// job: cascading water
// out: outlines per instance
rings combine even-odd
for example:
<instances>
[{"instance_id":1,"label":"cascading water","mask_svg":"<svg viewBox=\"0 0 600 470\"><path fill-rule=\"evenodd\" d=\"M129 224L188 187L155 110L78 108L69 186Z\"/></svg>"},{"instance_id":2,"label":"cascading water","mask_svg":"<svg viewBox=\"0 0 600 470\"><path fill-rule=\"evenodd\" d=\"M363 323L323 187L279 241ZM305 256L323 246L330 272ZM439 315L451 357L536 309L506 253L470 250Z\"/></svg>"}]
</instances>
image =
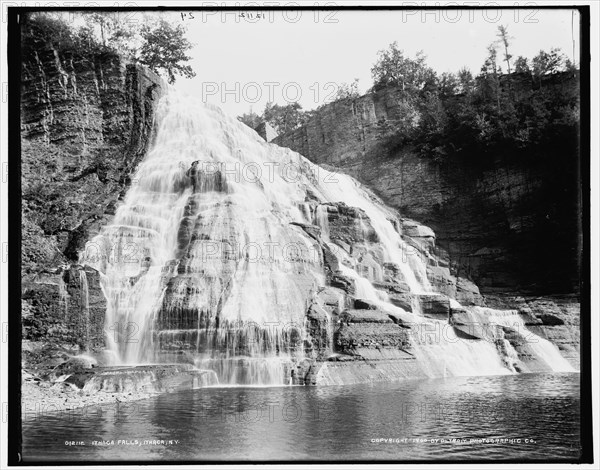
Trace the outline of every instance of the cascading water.
<instances>
[{"instance_id":1,"label":"cascading water","mask_svg":"<svg viewBox=\"0 0 600 470\"><path fill-rule=\"evenodd\" d=\"M158 105L156 141L133 177L133 183L112 222L85 249L103 254L94 261L86 260L101 272L102 288L108 300L106 319L109 345L115 364L144 364L168 361L170 351L184 352L198 368L215 371L221 384L281 385L290 383L288 369L303 360L307 338L305 318L319 288L326 285L322 247L330 247L340 260L340 273L355 282L356 297L368 300L378 308L426 328L449 324L408 312L387 302L389 294L375 288L370 280L358 272L360 261L332 240L327 204L342 202L365 212L359 217L360 233L367 233L369 223L375 233L382 264L396 265L411 294L434 294L427 278L426 259L422 252L407 243L393 225L395 215L348 176L324 171L295 152L264 142L254 131L215 108L170 90ZM427 376L499 374L513 373L494 343L475 340L453 340L442 336L438 341L416 341L413 354ZM301 228L299 224L317 225L322 229L318 242ZM327 341L333 344L332 319L326 315ZM543 346L538 352L555 358L555 354ZM308 193L319 201L314 211Z\"/></svg>"},{"instance_id":2,"label":"cascading water","mask_svg":"<svg viewBox=\"0 0 600 470\"><path fill-rule=\"evenodd\" d=\"M216 370L222 383L282 384L285 368L293 356L301 356L302 350L294 345L301 343L306 300L317 285L324 283L318 252L314 252L313 242L297 231L289 231L289 222L302 219L295 202L302 199L299 185L288 184L278 173L265 183L253 172L258 162L264 170L272 161L286 163L285 156L260 142L256 134L222 115L220 110L202 105L191 106L188 100L170 92L159 107L157 141L134 176L135 182L116 214L113 223L91 243L108 253L100 270L104 272L103 289L108 298L107 325L118 330L109 343L118 364L138 364L160 360L157 353L163 344L182 346L195 352L197 366ZM199 163L195 186L186 172L197 159Z\"/></svg>"},{"instance_id":3,"label":"cascading water","mask_svg":"<svg viewBox=\"0 0 600 470\"><path fill-rule=\"evenodd\" d=\"M368 279L359 275L355 270L341 263L340 267L343 274L354 280L356 292L356 297L362 299L370 301L379 304L379 302L385 299L385 293L375 289Z\"/></svg>"},{"instance_id":4,"label":"cascading water","mask_svg":"<svg viewBox=\"0 0 600 470\"><path fill-rule=\"evenodd\" d=\"M322 180L333 183L320 185L323 192L328 201L344 201L347 205L360 208L365 211L371 223L377 234L384 249L385 262L392 262L400 267L402 274L412 293L424 293L432 290L426 274L426 265L420 252L406 243L395 229L391 221L393 214L383 206L374 202L369 194L351 177L341 174L333 174L321 169L326 175Z\"/></svg>"},{"instance_id":5,"label":"cascading water","mask_svg":"<svg viewBox=\"0 0 600 470\"><path fill-rule=\"evenodd\" d=\"M90 352L90 318L89 295L89 289L88 285L87 276L84 269L79 270L80 276L80 280L81 302L81 307L85 315L85 334L86 352Z\"/></svg>"},{"instance_id":6,"label":"cascading water","mask_svg":"<svg viewBox=\"0 0 600 470\"><path fill-rule=\"evenodd\" d=\"M67 317L68 313L68 294L66 286L64 280L61 275L58 280L58 285L59 305L65 317Z\"/></svg>"},{"instance_id":7,"label":"cascading water","mask_svg":"<svg viewBox=\"0 0 600 470\"><path fill-rule=\"evenodd\" d=\"M524 321L517 311L511 310L501 311L483 307L472 307L471 309L476 321L508 328L524 341L527 347L530 348L538 359L544 361L549 370L556 372L576 372L572 365L562 356L557 348L549 341L535 334L527 328ZM507 347L509 356L513 359L515 354L514 349L509 343ZM503 341L507 342L504 338Z\"/></svg>"},{"instance_id":8,"label":"cascading water","mask_svg":"<svg viewBox=\"0 0 600 470\"><path fill-rule=\"evenodd\" d=\"M315 221L316 225L321 228L321 236L324 241L329 241L329 230L328 213L326 205L320 205L316 207Z\"/></svg>"}]
</instances>

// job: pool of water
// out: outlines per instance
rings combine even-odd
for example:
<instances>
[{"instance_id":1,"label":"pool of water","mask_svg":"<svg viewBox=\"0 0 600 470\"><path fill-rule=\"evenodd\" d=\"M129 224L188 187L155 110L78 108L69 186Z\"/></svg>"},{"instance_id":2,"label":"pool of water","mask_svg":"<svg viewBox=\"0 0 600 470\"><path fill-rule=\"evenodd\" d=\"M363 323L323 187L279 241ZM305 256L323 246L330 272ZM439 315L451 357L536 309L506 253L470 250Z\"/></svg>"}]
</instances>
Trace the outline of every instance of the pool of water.
<instances>
[{"instance_id":1,"label":"pool of water","mask_svg":"<svg viewBox=\"0 0 600 470\"><path fill-rule=\"evenodd\" d=\"M248 460L405 460L520 459L576 460L581 452L579 427L580 409L579 374L529 374L485 377L465 377L330 387L210 388L164 395L141 401L115 405L94 407L38 417L23 422L23 461L183 460L187 461Z\"/></svg>"}]
</instances>

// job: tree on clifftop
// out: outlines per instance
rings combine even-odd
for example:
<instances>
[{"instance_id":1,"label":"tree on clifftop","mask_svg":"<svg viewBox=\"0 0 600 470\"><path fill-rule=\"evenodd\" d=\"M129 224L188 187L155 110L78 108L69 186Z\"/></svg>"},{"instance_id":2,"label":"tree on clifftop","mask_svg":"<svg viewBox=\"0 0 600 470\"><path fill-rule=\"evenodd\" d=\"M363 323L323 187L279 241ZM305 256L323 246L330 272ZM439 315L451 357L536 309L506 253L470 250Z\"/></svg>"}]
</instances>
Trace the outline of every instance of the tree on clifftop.
<instances>
[{"instance_id":1,"label":"tree on clifftop","mask_svg":"<svg viewBox=\"0 0 600 470\"><path fill-rule=\"evenodd\" d=\"M250 110L248 113L245 113L239 116L238 115L238 120L242 122L252 129L255 129L262 121L262 117Z\"/></svg>"},{"instance_id":2,"label":"tree on clifftop","mask_svg":"<svg viewBox=\"0 0 600 470\"><path fill-rule=\"evenodd\" d=\"M68 51L92 59L96 54L113 53L143 64L159 75L165 74L169 83L174 83L177 74L191 79L196 74L188 64L184 64L192 59L186 54L193 46L186 38L186 29L180 24L174 25L164 19L148 16L141 27L136 23L128 22L126 16L110 13L82 13L84 25L76 27L66 21L65 17L38 12L28 15L23 28L23 44L26 52L50 46L62 51Z\"/></svg>"},{"instance_id":3,"label":"tree on clifftop","mask_svg":"<svg viewBox=\"0 0 600 470\"><path fill-rule=\"evenodd\" d=\"M185 30L182 25L173 26L165 20L161 20L154 26L145 24L141 29L141 36L143 41L138 58L139 62L145 65L156 73L160 73L161 70L167 73L169 84L175 83L175 74L190 78L196 75L191 66L182 64L192 59L185 53L193 47L191 43L185 38Z\"/></svg>"},{"instance_id":4,"label":"tree on clifftop","mask_svg":"<svg viewBox=\"0 0 600 470\"><path fill-rule=\"evenodd\" d=\"M92 13L85 16L87 24L98 26L102 43L105 47L109 47L121 54L139 62L158 74L166 73L169 84L175 83L176 74L189 78L195 77L195 73L190 66L184 63L192 59L185 54L194 46L185 38L186 31L182 24L174 25L163 18L155 19L151 17L146 17L140 29L137 24L128 22L126 17L101 13Z\"/></svg>"},{"instance_id":5,"label":"tree on clifftop","mask_svg":"<svg viewBox=\"0 0 600 470\"><path fill-rule=\"evenodd\" d=\"M422 51L418 52L415 59L408 58L404 55L404 51L398 48L398 42L393 42L388 49L379 51L377 61L372 68L371 71L375 87L390 85L396 85L401 86L403 91L411 93L423 91L429 86L434 85L436 77L435 72L425 64L426 58Z\"/></svg>"},{"instance_id":6,"label":"tree on clifftop","mask_svg":"<svg viewBox=\"0 0 600 470\"><path fill-rule=\"evenodd\" d=\"M338 85L337 89L332 101L342 100L343 99L354 99L360 96L359 88L358 87L359 79L355 79L351 84L346 83L342 83Z\"/></svg>"},{"instance_id":7,"label":"tree on clifftop","mask_svg":"<svg viewBox=\"0 0 600 470\"><path fill-rule=\"evenodd\" d=\"M530 67L529 64L528 59L522 56L518 56L514 63L515 71L517 73L531 73Z\"/></svg>"},{"instance_id":8,"label":"tree on clifftop","mask_svg":"<svg viewBox=\"0 0 600 470\"><path fill-rule=\"evenodd\" d=\"M263 115L263 119L271 125L279 135L292 131L302 124L304 119L302 107L299 103L295 102L283 106L271 103L267 103Z\"/></svg>"},{"instance_id":9,"label":"tree on clifftop","mask_svg":"<svg viewBox=\"0 0 600 470\"><path fill-rule=\"evenodd\" d=\"M532 71L534 76L539 79L541 85L541 77L548 74L552 74L562 70L565 63L565 56L559 48L553 48L548 52L541 50L539 52L532 60Z\"/></svg>"},{"instance_id":10,"label":"tree on clifftop","mask_svg":"<svg viewBox=\"0 0 600 470\"><path fill-rule=\"evenodd\" d=\"M497 36L499 39L499 41L504 48L504 59L507 65L508 74L511 74L510 60L512 56L509 52L508 48L509 48L511 38L508 34L508 30L507 26L500 25L498 28L498 32Z\"/></svg>"}]
</instances>

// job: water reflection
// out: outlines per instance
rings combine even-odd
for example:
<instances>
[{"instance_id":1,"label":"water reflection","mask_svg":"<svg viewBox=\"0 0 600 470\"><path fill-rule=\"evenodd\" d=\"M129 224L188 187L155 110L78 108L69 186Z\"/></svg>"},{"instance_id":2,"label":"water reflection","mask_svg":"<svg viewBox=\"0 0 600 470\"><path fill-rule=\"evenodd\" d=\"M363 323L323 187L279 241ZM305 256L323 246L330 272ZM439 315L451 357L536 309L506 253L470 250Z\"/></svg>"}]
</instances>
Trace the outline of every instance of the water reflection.
<instances>
[{"instance_id":1,"label":"water reflection","mask_svg":"<svg viewBox=\"0 0 600 470\"><path fill-rule=\"evenodd\" d=\"M24 422L24 460L247 460L316 459L333 460L356 459L406 460L479 458L486 459L576 459L580 454L579 431L579 374L535 375L525 375L488 377L468 377L320 388L298 387L270 388L211 388L162 396L147 400L73 415L58 414ZM521 442L460 442L460 439L521 439ZM92 440L114 441L114 445L91 446ZM65 446L64 441L84 441L86 446ZM167 442L141 445L126 444L136 442L163 440ZM413 442L414 439L440 439L436 442Z\"/></svg>"}]
</instances>

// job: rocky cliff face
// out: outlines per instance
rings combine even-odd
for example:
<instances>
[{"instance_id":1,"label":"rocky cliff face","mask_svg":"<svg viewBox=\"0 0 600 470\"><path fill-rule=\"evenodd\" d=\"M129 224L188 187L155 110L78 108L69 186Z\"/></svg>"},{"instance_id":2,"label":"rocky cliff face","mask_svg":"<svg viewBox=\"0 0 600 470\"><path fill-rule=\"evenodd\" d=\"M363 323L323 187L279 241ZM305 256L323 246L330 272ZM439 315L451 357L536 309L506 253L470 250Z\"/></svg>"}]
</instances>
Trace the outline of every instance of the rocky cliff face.
<instances>
[{"instance_id":1,"label":"rocky cliff face","mask_svg":"<svg viewBox=\"0 0 600 470\"><path fill-rule=\"evenodd\" d=\"M96 348L102 347L104 342L103 328L105 301L100 289L98 272L76 265L79 252L85 244L114 213L116 205L132 182L130 177L147 150L153 130L155 105L165 85L158 76L113 54L85 57L48 48L25 52L23 59L21 104L22 188L22 280L24 319L24 339L36 339L42 337L65 344ZM85 302L89 302L89 318L81 313L86 311Z\"/></svg>"},{"instance_id":2,"label":"rocky cliff face","mask_svg":"<svg viewBox=\"0 0 600 470\"><path fill-rule=\"evenodd\" d=\"M440 248L433 230L384 206L377 196L346 177L331 185L316 178L316 169L304 157L266 143L217 110L198 107L188 118L203 128L182 125L180 110L190 108L189 101L171 103L171 119L140 172L140 180L124 204L118 204L131 184L131 175L145 155L152 135L155 104L164 87L158 78L114 56L88 58L67 56L50 49L36 52L24 62L22 111L23 209L23 321L25 341L50 343L46 349L26 343L27 362L52 357L60 364L66 353L99 352L114 332L105 330L107 310L118 322L122 299L127 292L143 320L151 319L144 337L155 352L214 370L215 358L202 358L207 349L244 354L278 351L289 342L294 362L281 383L324 384L430 376L467 374L489 369L493 372L547 370L523 341L523 334L508 325L487 339L470 333L471 324L490 324L478 309L487 301L452 250ZM578 358L577 305L515 298L513 317L538 335L558 344L564 357L576 366ZM198 158L214 163L238 163L241 147L253 162L274 160L297 167L301 180L291 184L280 175L276 181L240 181L208 167L198 173L192 190L184 169ZM376 148L378 127L363 125L379 112L393 113L393 92L388 90L384 101L365 112L357 151L351 140L340 146L351 162L359 162L365 148ZM439 351L424 356L431 340L421 332L437 326L468 335L460 355L472 358L471 371L440 359L453 345L443 337L436 340ZM282 311L291 325L302 325L302 335L293 329L282 338L265 336L265 341L249 341L234 320L282 320ZM278 246L306 248L311 256L284 252L251 260L248 251L235 252L228 247L276 241ZM127 240L136 242L148 252L124 270L118 251ZM413 188L411 208L426 219L432 207L425 189ZM83 243L101 239L106 258L89 253L77 264ZM246 359L232 377L251 375L253 364ZM144 301L164 291L154 316ZM443 200L432 176L431 197ZM310 138L302 151L311 156ZM382 177L385 169L378 162L374 166ZM483 221L470 221L474 231ZM426 290L414 289L415 284L432 287ZM500 358L513 358L504 366ZM234 335L217 335L226 329ZM182 204L173 205L174 194ZM343 132L334 139L345 140Z\"/></svg>"},{"instance_id":3,"label":"rocky cliff face","mask_svg":"<svg viewBox=\"0 0 600 470\"><path fill-rule=\"evenodd\" d=\"M389 87L356 99L341 100L320 108L307 124L291 133L277 137L273 142L299 152L312 161L352 175L370 187L388 204L398 209L403 216L413 218L433 228L436 234L439 253L447 261L452 273L472 280L486 293L515 293L546 294L578 292L579 282L581 206L579 200L579 175L578 162L566 154L557 161L517 161L509 155L500 155L490 162L446 160L441 162L419 156L418 148L394 145L389 138L404 116L400 90ZM544 84L560 94L561 87L577 87L577 80L559 77L558 83Z\"/></svg>"}]
</instances>

